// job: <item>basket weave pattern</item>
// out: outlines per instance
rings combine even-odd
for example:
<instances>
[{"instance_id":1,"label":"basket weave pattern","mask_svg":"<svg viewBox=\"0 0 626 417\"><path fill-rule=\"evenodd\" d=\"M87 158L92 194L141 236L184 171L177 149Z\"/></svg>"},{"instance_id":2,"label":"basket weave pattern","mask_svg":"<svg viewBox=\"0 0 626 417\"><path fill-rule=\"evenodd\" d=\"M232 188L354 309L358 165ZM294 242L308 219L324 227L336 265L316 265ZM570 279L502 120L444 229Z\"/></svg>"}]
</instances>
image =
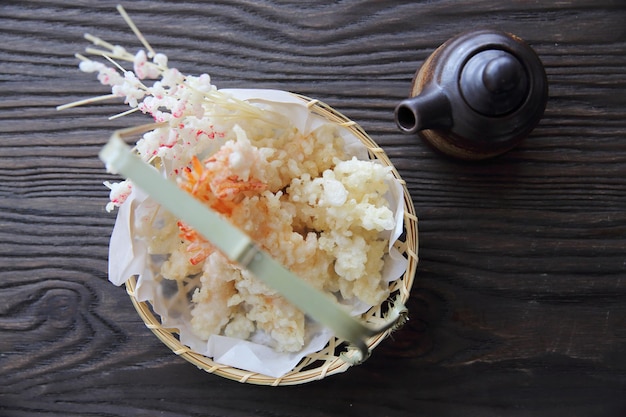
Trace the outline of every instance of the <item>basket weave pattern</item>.
<instances>
[{"instance_id":1,"label":"basket weave pattern","mask_svg":"<svg viewBox=\"0 0 626 417\"><path fill-rule=\"evenodd\" d=\"M291 371L282 377L276 378L216 363L212 359L193 351L179 341L177 330L163 327L147 302L138 302L135 296L136 278L131 276L126 283L126 289L135 308L147 327L176 354L207 372L244 383L278 386L300 384L322 379L328 376L346 371L355 362L350 360L355 351L346 350L347 344L341 340L333 337L324 349L307 356ZM402 183L404 194L404 235L395 243L396 248L408 259L407 269L402 277L390 284L390 299L403 304L408 300L418 262L418 242L417 219L412 201L405 184L385 153L366 133L360 126L329 106L317 100L298 95L295 96L306 102L309 110L331 122L349 129L367 148L371 159L376 159L386 166L391 166L393 175ZM368 310L362 317L363 321L373 326L379 326L385 322L385 314L390 306L385 302ZM391 329L365 340L370 352L394 330Z\"/></svg>"}]
</instances>

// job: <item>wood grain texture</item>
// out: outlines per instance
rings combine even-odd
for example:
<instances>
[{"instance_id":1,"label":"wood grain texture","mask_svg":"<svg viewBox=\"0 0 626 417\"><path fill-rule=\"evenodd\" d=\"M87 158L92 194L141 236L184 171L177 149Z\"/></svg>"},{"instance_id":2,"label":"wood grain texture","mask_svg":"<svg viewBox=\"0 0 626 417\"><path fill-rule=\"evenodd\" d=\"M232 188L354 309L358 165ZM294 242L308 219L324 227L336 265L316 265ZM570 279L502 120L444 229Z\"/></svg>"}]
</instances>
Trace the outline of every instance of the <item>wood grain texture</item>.
<instances>
[{"instance_id":1,"label":"wood grain texture","mask_svg":"<svg viewBox=\"0 0 626 417\"><path fill-rule=\"evenodd\" d=\"M360 123L386 151L406 181L420 218L420 263L410 304L410 323L379 347L364 365L307 386L272 388L237 384L195 369L165 348L139 320L124 290L107 282L107 247L114 217L103 210L108 195L101 182L109 179L95 155L113 130L145 119L135 116L108 122L107 117L125 108L114 102L57 113L54 106L107 92L88 75L77 72L74 52L84 49L83 32L94 33L114 43L140 47L115 10L116 2L88 0L30 0L0 4L0 416L461 416L626 416L626 25L626 6L622 0L549 2L473 0L463 1L181 1L128 1L123 4L154 47L167 54L180 71L197 74L207 71L219 87L279 88L318 98ZM438 45L461 31L482 26L516 33L534 47L546 66L551 94L543 121L522 145L500 158L480 163L463 163L441 157L415 138L398 133L392 118L394 106L408 94L412 75Z\"/></svg>"}]
</instances>

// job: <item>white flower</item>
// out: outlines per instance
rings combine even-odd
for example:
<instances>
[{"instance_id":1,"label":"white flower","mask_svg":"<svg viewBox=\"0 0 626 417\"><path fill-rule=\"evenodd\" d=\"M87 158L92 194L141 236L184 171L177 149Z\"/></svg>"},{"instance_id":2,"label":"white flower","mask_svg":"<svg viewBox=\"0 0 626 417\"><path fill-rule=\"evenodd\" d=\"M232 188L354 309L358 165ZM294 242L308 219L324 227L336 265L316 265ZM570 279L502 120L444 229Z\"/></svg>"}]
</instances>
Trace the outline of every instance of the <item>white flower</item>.
<instances>
[{"instance_id":1,"label":"white flower","mask_svg":"<svg viewBox=\"0 0 626 417\"><path fill-rule=\"evenodd\" d=\"M124 84L124 78L114 69L109 67L103 66L98 71L98 80L104 85L108 85L112 86Z\"/></svg>"},{"instance_id":2,"label":"white flower","mask_svg":"<svg viewBox=\"0 0 626 417\"><path fill-rule=\"evenodd\" d=\"M133 69L135 73L139 79L155 79L159 77L160 73L159 68L148 61L145 51L139 50L135 56L133 63ZM164 62L167 62L166 58Z\"/></svg>"},{"instance_id":3,"label":"white flower","mask_svg":"<svg viewBox=\"0 0 626 417\"><path fill-rule=\"evenodd\" d=\"M79 65L79 69L83 72L90 73L98 71L100 71L106 68L107 67L103 64L99 62L91 60L84 60L86 61L81 61Z\"/></svg>"},{"instance_id":4,"label":"white flower","mask_svg":"<svg viewBox=\"0 0 626 417\"><path fill-rule=\"evenodd\" d=\"M103 184L110 189L110 202L106 206L107 212L111 212L114 208L122 205L126 200L130 194L132 190L132 184L128 179L118 183L112 183L106 180Z\"/></svg>"},{"instance_id":5,"label":"white flower","mask_svg":"<svg viewBox=\"0 0 626 417\"><path fill-rule=\"evenodd\" d=\"M179 85L183 83L185 76L181 73L175 68L169 68L164 70L162 76L162 84L168 87L175 88Z\"/></svg>"},{"instance_id":6,"label":"white flower","mask_svg":"<svg viewBox=\"0 0 626 417\"><path fill-rule=\"evenodd\" d=\"M168 63L168 59L167 56L161 53L156 53L153 59L153 62L157 65L163 68L167 68Z\"/></svg>"}]
</instances>

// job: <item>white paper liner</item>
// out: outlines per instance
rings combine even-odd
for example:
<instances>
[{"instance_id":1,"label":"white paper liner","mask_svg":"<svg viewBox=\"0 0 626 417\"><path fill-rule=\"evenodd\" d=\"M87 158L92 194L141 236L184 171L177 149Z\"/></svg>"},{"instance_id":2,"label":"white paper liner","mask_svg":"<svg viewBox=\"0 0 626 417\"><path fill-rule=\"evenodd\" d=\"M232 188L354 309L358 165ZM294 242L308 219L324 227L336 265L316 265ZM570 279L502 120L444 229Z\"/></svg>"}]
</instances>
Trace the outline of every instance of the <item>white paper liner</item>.
<instances>
[{"instance_id":1,"label":"white paper liner","mask_svg":"<svg viewBox=\"0 0 626 417\"><path fill-rule=\"evenodd\" d=\"M154 216L157 206L138 188L134 186L131 194L119 209L109 246L109 280L119 287L132 276L137 276L135 296L138 301L151 303L155 312L160 315L163 327L179 329L180 342L196 352L211 358L218 363L277 378L292 370L305 356L323 349L332 337L331 331L307 319L305 345L300 351L293 353L277 352L269 346L262 344L263 334L256 333L251 342L218 335L211 336L208 340L202 340L191 331L191 303L186 301L184 294L173 294L170 288L172 283L157 276L159 261L149 254L145 243L133 236L134 225L148 218L158 223ZM310 112L304 101L287 92L276 90L234 89L221 90L240 100L245 100L260 107L268 106L288 117L301 132L306 134L329 122L325 119ZM387 197L396 221L396 227L387 233L389 240L389 253L385 259L382 278L386 282L391 282L401 277L406 270L409 261L393 246L403 231L404 206L403 201L403 188L399 181L394 179L389 185ZM344 140L346 153L363 160L369 159L367 148L349 129L339 129ZM342 304L350 305L352 315L360 315L373 307L357 300L341 300Z\"/></svg>"}]
</instances>

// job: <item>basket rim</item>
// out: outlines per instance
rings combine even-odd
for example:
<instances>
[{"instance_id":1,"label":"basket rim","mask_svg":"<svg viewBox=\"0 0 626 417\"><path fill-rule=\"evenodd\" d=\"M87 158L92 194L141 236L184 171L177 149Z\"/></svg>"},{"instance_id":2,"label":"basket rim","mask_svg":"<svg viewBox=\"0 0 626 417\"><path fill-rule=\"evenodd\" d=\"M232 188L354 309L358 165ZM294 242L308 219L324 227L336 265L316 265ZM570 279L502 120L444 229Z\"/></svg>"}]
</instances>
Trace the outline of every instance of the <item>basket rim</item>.
<instances>
[{"instance_id":1,"label":"basket rim","mask_svg":"<svg viewBox=\"0 0 626 417\"><path fill-rule=\"evenodd\" d=\"M193 351L181 343L176 336L178 330L163 327L148 302L138 301L135 295L136 279L133 275L125 282L126 290L133 305L146 326L167 346L177 355L203 370L238 382L272 386L295 385L320 380L328 376L344 372L354 364L349 360L354 352L345 352L345 356L335 354L345 342L333 336L324 349L306 356L295 368L286 374L277 378L217 363L213 359ZM398 248L406 257L408 262L406 271L402 277L391 283L391 293L395 294L398 301L405 304L409 297L418 263L418 222L413 203L405 183L385 152L364 130L361 126L325 103L296 93L289 94L304 101L309 111L322 117L331 122L348 129L367 147L370 158L375 159L390 167L392 173L402 186L404 197L404 222L405 242L397 241L402 247ZM389 329L366 340L367 347L371 351L395 330ZM365 315L373 314L381 306L372 306ZM322 365L306 369L302 369L321 361Z\"/></svg>"}]
</instances>

